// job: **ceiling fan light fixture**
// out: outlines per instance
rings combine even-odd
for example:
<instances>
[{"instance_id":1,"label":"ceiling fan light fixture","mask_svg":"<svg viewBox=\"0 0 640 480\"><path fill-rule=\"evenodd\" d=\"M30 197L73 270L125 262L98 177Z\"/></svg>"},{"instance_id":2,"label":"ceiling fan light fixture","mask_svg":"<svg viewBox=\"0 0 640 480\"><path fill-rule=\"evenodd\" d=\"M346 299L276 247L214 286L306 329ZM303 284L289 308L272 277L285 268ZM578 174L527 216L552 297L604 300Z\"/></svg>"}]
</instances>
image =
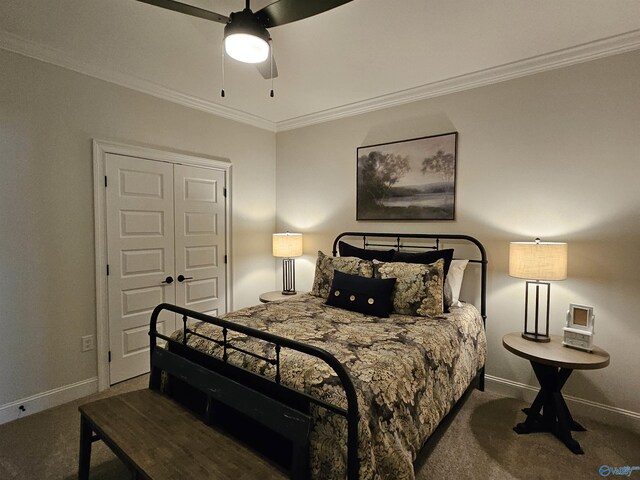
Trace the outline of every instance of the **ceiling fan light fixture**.
<instances>
[{"instance_id":1,"label":"ceiling fan light fixture","mask_svg":"<svg viewBox=\"0 0 640 480\"><path fill-rule=\"evenodd\" d=\"M225 50L228 55L236 60L247 63L259 63L264 61L268 58L269 52L269 44L261 38L245 33L237 33L225 37Z\"/></svg>"},{"instance_id":2,"label":"ceiling fan light fixture","mask_svg":"<svg viewBox=\"0 0 640 480\"><path fill-rule=\"evenodd\" d=\"M230 22L225 26L224 33L224 38L225 50L228 55L236 60L247 63L259 63L264 61L268 58L270 49L269 43L270 37L269 33L255 18L254 14L249 10L232 13L230 17Z\"/></svg>"}]
</instances>

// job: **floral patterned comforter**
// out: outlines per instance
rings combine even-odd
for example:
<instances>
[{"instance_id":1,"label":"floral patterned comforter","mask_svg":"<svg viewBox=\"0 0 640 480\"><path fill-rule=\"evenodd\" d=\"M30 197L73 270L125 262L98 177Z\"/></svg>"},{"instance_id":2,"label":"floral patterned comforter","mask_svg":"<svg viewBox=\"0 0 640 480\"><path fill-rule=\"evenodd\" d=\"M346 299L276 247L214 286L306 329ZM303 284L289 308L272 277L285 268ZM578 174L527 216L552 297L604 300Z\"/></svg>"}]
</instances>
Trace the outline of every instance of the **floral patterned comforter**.
<instances>
[{"instance_id":1,"label":"floral patterned comforter","mask_svg":"<svg viewBox=\"0 0 640 480\"><path fill-rule=\"evenodd\" d=\"M324 305L324 299L309 295L301 295L289 300L258 305L226 314L224 319L323 348L331 353L343 364L350 375L357 391L360 418L359 435L360 479L414 479L413 461L426 440L464 392L486 360L486 341L481 316L475 307L466 304L441 317L433 318L393 315L386 319L368 316ZM346 474L346 421L341 417L318 407L313 407L314 424L311 435L310 462L312 479L344 479ZM283 348L281 355L281 382L345 408L346 399L333 371L321 360ZM229 350L229 362L274 378L275 368L246 354ZM273 345L235 333L228 336L235 346L273 358ZM212 355L221 356L221 348L214 343L192 335L189 344ZM220 328L200 322L193 330L214 338L221 338Z\"/></svg>"}]
</instances>

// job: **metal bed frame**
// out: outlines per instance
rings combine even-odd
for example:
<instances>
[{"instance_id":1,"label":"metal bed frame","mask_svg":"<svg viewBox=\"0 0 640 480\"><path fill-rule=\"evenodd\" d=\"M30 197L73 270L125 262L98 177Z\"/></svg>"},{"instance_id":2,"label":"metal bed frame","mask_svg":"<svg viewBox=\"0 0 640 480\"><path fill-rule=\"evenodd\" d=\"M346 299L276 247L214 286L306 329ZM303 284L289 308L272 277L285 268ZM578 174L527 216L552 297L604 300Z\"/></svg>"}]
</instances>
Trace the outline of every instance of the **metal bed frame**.
<instances>
[{"instance_id":1,"label":"metal bed frame","mask_svg":"<svg viewBox=\"0 0 640 480\"><path fill-rule=\"evenodd\" d=\"M292 478L302 479L307 477L306 457L309 453L300 451L308 446L308 438L310 426L309 406L313 403L344 417L347 422L347 476L349 480L358 478L359 466L358 451L358 408L355 388L343 365L326 350L245 326L173 305L164 303L157 306L152 313L150 327L150 352L152 365L163 366L167 351L157 345L158 338L165 341L169 352L176 352L181 356L218 374L216 385L204 386L207 391L207 401L204 419L210 424L215 400L237 410L256 421L293 441ZM282 348L288 348L320 359L330 366L337 375L346 395L347 409L340 407L284 385L280 381L280 353ZM228 363L228 350L239 351L276 366L275 380ZM273 344L275 356L271 358L256 354L233 345L227 337L230 330ZM157 332L157 318L164 309L183 316L182 342ZM187 345L187 335L192 335L214 342L223 348L223 358L219 359ZM188 327L188 318L219 326L222 330L223 340L214 339L195 332ZM149 388L160 390L162 368L152 369Z\"/></svg>"},{"instance_id":2,"label":"metal bed frame","mask_svg":"<svg viewBox=\"0 0 640 480\"><path fill-rule=\"evenodd\" d=\"M359 475L358 440L358 423L359 417L356 393L353 383L342 364L326 350L266 332L173 305L163 303L157 306L152 313L150 325L150 353L153 365L161 365L168 352L175 352L209 371L215 372L216 385L206 386L205 420L211 421L216 402L226 404L292 441L293 448L291 478L302 479L308 477L308 439L310 427L310 405L315 404L344 417L347 423L347 480L357 480ZM343 408L282 384L280 358L282 348L286 348L319 358L335 371L346 396L347 408ZM462 240L472 243L478 248L481 258L469 261L481 264L481 313L484 325L486 318L486 282L487 262L485 249L479 241L472 237L464 235L434 234L408 234L345 232L336 237L333 244L333 255L337 254L336 248L339 240L345 237L361 237L365 247L390 247L389 243L372 242L368 239L393 239L395 249L440 249L442 240ZM275 376L273 380L264 376L228 363L228 353L231 349L259 359L275 367ZM258 355L234 345L228 337L229 330L259 339L273 345L273 357ZM157 331L158 316L165 310L183 316L182 340L178 341ZM186 344L188 335L200 337L218 344L223 350L221 359L198 350ZM207 337L189 329L188 318L219 326L222 332L222 340ZM154 368L150 377L150 388L159 389L161 385L161 368ZM407 239L433 240L436 245L412 244L403 243ZM478 376L478 389L484 391L484 365ZM159 348L158 340L166 342L166 348Z\"/></svg>"}]
</instances>

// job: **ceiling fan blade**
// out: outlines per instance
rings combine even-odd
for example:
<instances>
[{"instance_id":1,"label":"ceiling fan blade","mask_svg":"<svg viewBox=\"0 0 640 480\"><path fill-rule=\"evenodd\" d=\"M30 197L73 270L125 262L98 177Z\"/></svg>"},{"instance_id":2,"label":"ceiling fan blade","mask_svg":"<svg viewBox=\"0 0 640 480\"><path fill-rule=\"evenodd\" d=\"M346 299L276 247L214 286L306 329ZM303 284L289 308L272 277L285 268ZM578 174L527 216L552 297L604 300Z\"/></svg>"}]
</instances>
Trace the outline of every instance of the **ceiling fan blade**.
<instances>
[{"instance_id":1,"label":"ceiling fan blade","mask_svg":"<svg viewBox=\"0 0 640 480\"><path fill-rule=\"evenodd\" d=\"M351 0L278 0L256 12L255 14L260 23L267 28L279 26L316 15L350 2Z\"/></svg>"},{"instance_id":2,"label":"ceiling fan blade","mask_svg":"<svg viewBox=\"0 0 640 480\"><path fill-rule=\"evenodd\" d=\"M263 77L265 79L278 78L278 72L275 58L273 58L273 71L271 66L271 61L272 60L268 59L260 63L255 64L257 69Z\"/></svg>"},{"instance_id":3,"label":"ceiling fan blade","mask_svg":"<svg viewBox=\"0 0 640 480\"><path fill-rule=\"evenodd\" d=\"M140 2L152 5L177 12L220 23L225 24L229 22L229 17L190 5L173 0L137 0Z\"/></svg>"}]
</instances>

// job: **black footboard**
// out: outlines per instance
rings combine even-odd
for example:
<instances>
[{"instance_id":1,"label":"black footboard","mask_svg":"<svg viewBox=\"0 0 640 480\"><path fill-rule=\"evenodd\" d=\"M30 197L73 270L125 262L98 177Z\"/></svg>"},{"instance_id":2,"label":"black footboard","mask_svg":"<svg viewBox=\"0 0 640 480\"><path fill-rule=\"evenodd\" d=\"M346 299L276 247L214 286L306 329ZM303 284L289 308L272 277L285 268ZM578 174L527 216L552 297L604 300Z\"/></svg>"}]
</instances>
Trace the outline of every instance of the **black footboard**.
<instances>
[{"instance_id":1,"label":"black footboard","mask_svg":"<svg viewBox=\"0 0 640 480\"><path fill-rule=\"evenodd\" d=\"M309 405L314 404L344 417L347 423L347 479L356 480L359 474L358 441L358 421L359 417L356 393L353 383L341 363L332 355L323 349L214 317L169 304L160 304L153 310L150 326L151 366L156 365L155 357L162 356L161 349L156 348L158 339L166 341L169 350L179 351L196 363L216 373L219 379L219 384L213 394L216 398L226 398L227 402L239 407L241 411L264 425L277 431L280 425L291 423L292 416L286 412L298 412L303 416L309 414ZM336 374L345 392L347 403L346 409L281 384L280 355L282 348L288 348L318 358L331 367ZM273 366L276 373L273 380L229 363L227 354L231 349L259 359ZM229 330L259 339L274 346L274 357L261 356L233 345L228 339ZM164 310L175 312L183 317L182 341L178 341L158 332L156 326L159 313ZM187 344L188 335L200 337L217 344L222 348L222 359L195 349ZM222 340L204 336L188 328L188 318L219 326L221 330ZM159 389L161 381L161 369L152 368L150 380L150 388ZM207 404L207 415L211 413ZM308 451L300 453L308 456Z\"/></svg>"}]
</instances>

